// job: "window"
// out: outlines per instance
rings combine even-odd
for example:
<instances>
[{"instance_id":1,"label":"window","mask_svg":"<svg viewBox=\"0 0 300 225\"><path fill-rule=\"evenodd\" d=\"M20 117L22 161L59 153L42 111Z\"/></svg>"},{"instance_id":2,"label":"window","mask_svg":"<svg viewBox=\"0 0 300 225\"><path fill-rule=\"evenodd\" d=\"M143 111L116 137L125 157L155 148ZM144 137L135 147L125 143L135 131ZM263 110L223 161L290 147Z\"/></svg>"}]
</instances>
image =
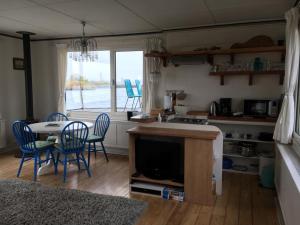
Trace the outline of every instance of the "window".
<instances>
[{"instance_id":1,"label":"window","mask_svg":"<svg viewBox=\"0 0 300 225\"><path fill-rule=\"evenodd\" d=\"M67 110L102 111L110 112L111 111L126 111L132 109L141 110L142 100L141 93L143 81L143 51L113 51L106 50L102 51L97 51L98 61L95 62L75 60L71 57L74 52L68 52L67 68L67 72L65 92L66 108ZM132 87L133 96L129 96L125 86L125 80L129 80ZM126 104L127 98L128 99L127 106Z\"/></svg>"},{"instance_id":2,"label":"window","mask_svg":"<svg viewBox=\"0 0 300 225\"><path fill-rule=\"evenodd\" d=\"M141 110L142 99L141 88L143 81L143 51L126 51L122 52L116 52L116 95L117 111L121 111L133 109L134 110ZM131 84L132 91L130 89L130 85L124 85L127 79L127 84ZM131 92L133 96L130 95Z\"/></svg>"},{"instance_id":3,"label":"window","mask_svg":"<svg viewBox=\"0 0 300 225\"><path fill-rule=\"evenodd\" d=\"M78 61L71 58L72 52L68 52L68 57L66 85L65 91L66 97L66 110L79 109L91 109L95 108L100 109L105 111L109 111L111 107L110 68L110 51L98 51L97 54L99 60L95 62L85 61Z\"/></svg>"}]
</instances>

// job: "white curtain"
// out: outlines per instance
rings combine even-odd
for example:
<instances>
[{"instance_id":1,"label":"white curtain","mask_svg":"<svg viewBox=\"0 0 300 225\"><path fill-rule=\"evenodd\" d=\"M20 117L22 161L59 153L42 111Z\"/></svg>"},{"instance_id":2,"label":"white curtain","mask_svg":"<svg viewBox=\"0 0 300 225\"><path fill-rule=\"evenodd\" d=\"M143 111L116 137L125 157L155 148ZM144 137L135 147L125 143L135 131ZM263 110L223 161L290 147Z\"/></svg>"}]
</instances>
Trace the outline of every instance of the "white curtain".
<instances>
[{"instance_id":1,"label":"white curtain","mask_svg":"<svg viewBox=\"0 0 300 225\"><path fill-rule=\"evenodd\" d=\"M160 58L152 57L147 57L146 60L145 74L144 81L143 102L144 107L143 108L145 113L150 113L151 109L155 108L155 101L158 83L158 82L160 75L160 70L161 62ZM150 38L147 39L147 53L149 53L153 51L160 52L162 51L162 42L163 42L161 38L157 36Z\"/></svg>"},{"instance_id":2,"label":"white curtain","mask_svg":"<svg viewBox=\"0 0 300 225\"><path fill-rule=\"evenodd\" d=\"M155 101L156 93L157 89L156 88L158 84L158 81L160 73L156 72L154 72L150 69L153 67L153 63L159 64L159 62L155 61L155 58L147 58L146 61L146 71L144 79L144 87L143 96L144 112L146 113L150 113L151 109L155 108Z\"/></svg>"},{"instance_id":3,"label":"white curtain","mask_svg":"<svg viewBox=\"0 0 300 225\"><path fill-rule=\"evenodd\" d=\"M299 73L299 36L299 31L298 27L299 23L299 8L296 7L286 12L285 16L287 21L286 26L286 58L285 69L284 92L284 97L281 111L275 127L274 136L273 135L274 140L281 142L279 143L287 144L291 143L293 133L295 124L295 111L294 94L297 81Z\"/></svg>"},{"instance_id":4,"label":"white curtain","mask_svg":"<svg viewBox=\"0 0 300 225\"><path fill-rule=\"evenodd\" d=\"M57 107L57 111L63 113L66 111L65 108L65 85L66 81L67 65L67 56L68 48L66 44L58 44L56 45L57 51L57 65L58 69L57 73L58 77L58 96Z\"/></svg>"}]
</instances>

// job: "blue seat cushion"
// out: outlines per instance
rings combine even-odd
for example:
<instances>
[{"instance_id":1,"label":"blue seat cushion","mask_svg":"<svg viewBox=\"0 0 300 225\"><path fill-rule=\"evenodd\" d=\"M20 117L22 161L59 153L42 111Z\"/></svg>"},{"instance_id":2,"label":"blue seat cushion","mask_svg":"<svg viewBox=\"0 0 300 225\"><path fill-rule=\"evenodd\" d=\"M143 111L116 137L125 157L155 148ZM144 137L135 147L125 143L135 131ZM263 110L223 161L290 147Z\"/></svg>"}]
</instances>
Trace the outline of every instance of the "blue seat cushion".
<instances>
[{"instance_id":1,"label":"blue seat cushion","mask_svg":"<svg viewBox=\"0 0 300 225\"><path fill-rule=\"evenodd\" d=\"M103 137L101 136L100 136L93 134L89 134L87 139L87 143L88 142L103 141Z\"/></svg>"}]
</instances>

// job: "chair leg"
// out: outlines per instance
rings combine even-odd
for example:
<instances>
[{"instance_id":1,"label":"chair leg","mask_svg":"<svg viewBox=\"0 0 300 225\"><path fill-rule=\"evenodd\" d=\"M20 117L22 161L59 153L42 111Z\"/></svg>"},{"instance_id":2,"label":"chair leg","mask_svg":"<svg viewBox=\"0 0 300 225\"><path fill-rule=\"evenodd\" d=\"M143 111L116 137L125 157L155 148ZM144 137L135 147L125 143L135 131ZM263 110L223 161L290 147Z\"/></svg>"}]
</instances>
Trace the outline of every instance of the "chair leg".
<instances>
[{"instance_id":1,"label":"chair leg","mask_svg":"<svg viewBox=\"0 0 300 225\"><path fill-rule=\"evenodd\" d=\"M49 160L49 151L47 151L46 154L46 164L48 164Z\"/></svg>"},{"instance_id":2,"label":"chair leg","mask_svg":"<svg viewBox=\"0 0 300 225\"><path fill-rule=\"evenodd\" d=\"M102 141L101 142L102 150L103 150L107 163L109 161L108 158L106 151L106 150Z\"/></svg>"},{"instance_id":3,"label":"chair leg","mask_svg":"<svg viewBox=\"0 0 300 225\"><path fill-rule=\"evenodd\" d=\"M140 99L139 101L140 98L138 96L134 109L132 110L136 110L136 108L139 102L140 105Z\"/></svg>"},{"instance_id":4,"label":"chair leg","mask_svg":"<svg viewBox=\"0 0 300 225\"><path fill-rule=\"evenodd\" d=\"M40 169L41 166L41 157L39 153L38 158L38 163Z\"/></svg>"},{"instance_id":5,"label":"chair leg","mask_svg":"<svg viewBox=\"0 0 300 225\"><path fill-rule=\"evenodd\" d=\"M126 103L124 107L123 111L125 111L127 106L128 100L130 98L127 97Z\"/></svg>"},{"instance_id":6,"label":"chair leg","mask_svg":"<svg viewBox=\"0 0 300 225\"><path fill-rule=\"evenodd\" d=\"M56 176L57 174L57 163L55 159L54 155L52 151L48 151L50 152L50 155L54 165L54 172Z\"/></svg>"},{"instance_id":7,"label":"chair leg","mask_svg":"<svg viewBox=\"0 0 300 225\"><path fill-rule=\"evenodd\" d=\"M76 159L79 172L80 170L80 164L79 159L79 155L80 154L76 153Z\"/></svg>"},{"instance_id":8,"label":"chair leg","mask_svg":"<svg viewBox=\"0 0 300 225\"><path fill-rule=\"evenodd\" d=\"M135 97L133 97L133 102L132 103L131 110L133 110L135 101Z\"/></svg>"},{"instance_id":9,"label":"chair leg","mask_svg":"<svg viewBox=\"0 0 300 225\"><path fill-rule=\"evenodd\" d=\"M39 154L37 153L35 153L34 158L34 181L36 181L37 177L37 168L39 161Z\"/></svg>"},{"instance_id":10,"label":"chair leg","mask_svg":"<svg viewBox=\"0 0 300 225\"><path fill-rule=\"evenodd\" d=\"M94 141L93 143L94 153L96 159L96 145Z\"/></svg>"},{"instance_id":11,"label":"chair leg","mask_svg":"<svg viewBox=\"0 0 300 225\"><path fill-rule=\"evenodd\" d=\"M64 182L66 182L67 168L67 154L65 154L64 157L64 171L63 172Z\"/></svg>"},{"instance_id":12,"label":"chair leg","mask_svg":"<svg viewBox=\"0 0 300 225\"><path fill-rule=\"evenodd\" d=\"M90 169L89 168L86 161L83 153L80 153L82 158L82 162L83 161L87 171L89 177L91 177Z\"/></svg>"},{"instance_id":13,"label":"chair leg","mask_svg":"<svg viewBox=\"0 0 300 225\"><path fill-rule=\"evenodd\" d=\"M56 163L54 164L55 166L55 175L59 174L58 173L58 166L60 155L59 151L57 154ZM54 159L53 159L54 161L56 160Z\"/></svg>"},{"instance_id":14,"label":"chair leg","mask_svg":"<svg viewBox=\"0 0 300 225\"><path fill-rule=\"evenodd\" d=\"M19 168L17 173L17 177L19 177L21 172L24 161L25 155L24 157L24 152L22 155L22 158L20 162Z\"/></svg>"},{"instance_id":15,"label":"chair leg","mask_svg":"<svg viewBox=\"0 0 300 225\"><path fill-rule=\"evenodd\" d=\"M139 102L141 110L142 108L142 102L139 96Z\"/></svg>"},{"instance_id":16,"label":"chair leg","mask_svg":"<svg viewBox=\"0 0 300 225\"><path fill-rule=\"evenodd\" d=\"M91 148L90 150L91 146L91 144L89 141L88 148L88 168L90 165L90 154Z\"/></svg>"}]
</instances>

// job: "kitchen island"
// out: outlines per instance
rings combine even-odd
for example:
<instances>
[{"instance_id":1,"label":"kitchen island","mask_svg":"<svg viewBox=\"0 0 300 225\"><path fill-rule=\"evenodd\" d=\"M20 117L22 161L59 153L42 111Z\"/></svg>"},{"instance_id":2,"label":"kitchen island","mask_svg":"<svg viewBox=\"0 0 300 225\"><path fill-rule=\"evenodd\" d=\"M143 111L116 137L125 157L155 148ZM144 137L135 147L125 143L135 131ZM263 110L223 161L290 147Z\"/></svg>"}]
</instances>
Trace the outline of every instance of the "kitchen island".
<instances>
[{"instance_id":1,"label":"kitchen island","mask_svg":"<svg viewBox=\"0 0 300 225\"><path fill-rule=\"evenodd\" d=\"M131 183L137 180L169 186L180 187L180 186L184 188L185 196L185 201L207 205L213 205L216 194L221 195L222 191L222 163L223 141L222 133L217 127L208 125L199 125L170 123L164 123L152 122L154 123L143 124L139 124L135 127L127 131L129 134L129 177ZM184 180L183 184L174 182L170 180L160 180L150 179L144 176L140 177L133 176L136 172L135 144L137 139L142 136L159 138L172 137L181 138L184 143Z\"/></svg>"}]
</instances>

